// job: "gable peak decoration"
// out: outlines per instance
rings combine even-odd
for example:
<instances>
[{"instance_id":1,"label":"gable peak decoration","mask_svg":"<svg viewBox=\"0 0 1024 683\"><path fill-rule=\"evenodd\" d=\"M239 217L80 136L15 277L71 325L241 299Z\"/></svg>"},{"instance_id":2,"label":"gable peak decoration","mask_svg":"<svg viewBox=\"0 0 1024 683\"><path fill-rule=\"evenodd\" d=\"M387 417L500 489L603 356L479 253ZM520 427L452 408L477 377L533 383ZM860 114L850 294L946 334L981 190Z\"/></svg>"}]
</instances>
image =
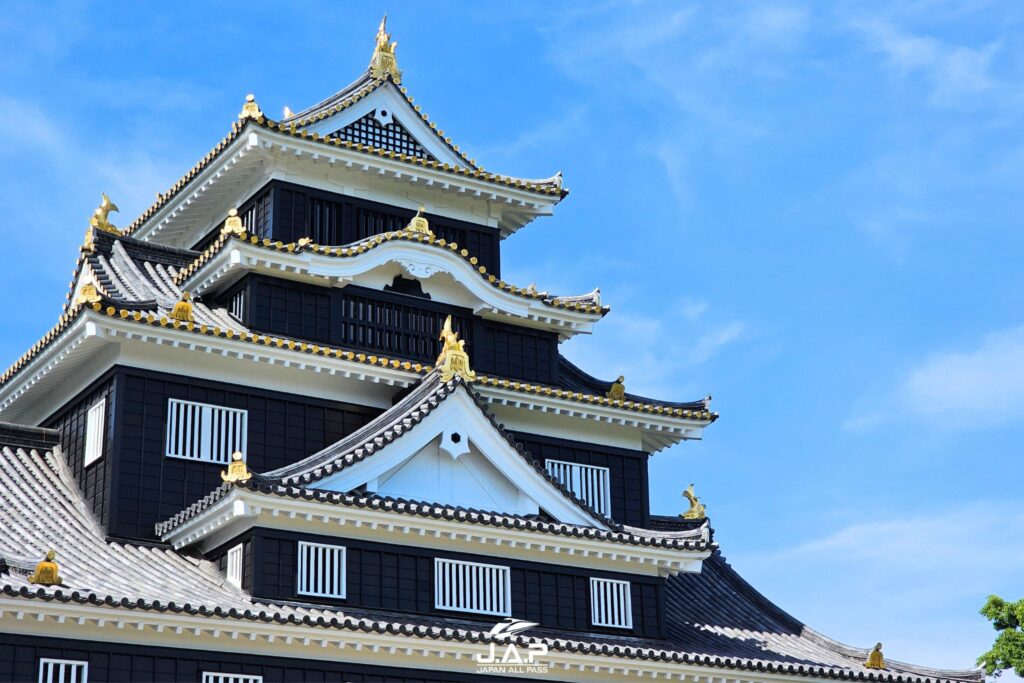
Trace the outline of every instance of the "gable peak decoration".
<instances>
[{"instance_id":1,"label":"gable peak decoration","mask_svg":"<svg viewBox=\"0 0 1024 683\"><path fill-rule=\"evenodd\" d=\"M425 235L429 237L434 237L433 233L430 228L428 220L422 215L425 210L424 206L421 205L415 215L410 221L404 230L410 233L417 233Z\"/></svg>"},{"instance_id":2,"label":"gable peak decoration","mask_svg":"<svg viewBox=\"0 0 1024 683\"><path fill-rule=\"evenodd\" d=\"M371 76L376 79L383 80L389 77L396 85L401 83L401 72L398 68L395 53L397 42L390 42L391 35L386 30L386 22L387 18L386 13L380 23L376 36L376 43L369 67Z\"/></svg>"},{"instance_id":3,"label":"gable peak decoration","mask_svg":"<svg viewBox=\"0 0 1024 683\"><path fill-rule=\"evenodd\" d=\"M441 382L448 382L457 375L467 382L473 382L476 378L476 374L471 370L468 354L465 350L465 340L460 340L457 334L452 329L452 320L450 314L446 319L439 337L443 344L442 349L436 361L435 368L439 370Z\"/></svg>"},{"instance_id":4,"label":"gable peak decoration","mask_svg":"<svg viewBox=\"0 0 1024 683\"><path fill-rule=\"evenodd\" d=\"M243 121L247 119L252 119L256 120L261 118L263 114L253 94L250 93L246 95L245 101L239 114L238 118Z\"/></svg>"},{"instance_id":5,"label":"gable peak decoration","mask_svg":"<svg viewBox=\"0 0 1024 683\"><path fill-rule=\"evenodd\" d=\"M253 475L248 471L246 463L240 451L235 451L232 456L232 461L228 466L228 470L220 473L221 479L226 483L235 483L248 481Z\"/></svg>"}]
</instances>

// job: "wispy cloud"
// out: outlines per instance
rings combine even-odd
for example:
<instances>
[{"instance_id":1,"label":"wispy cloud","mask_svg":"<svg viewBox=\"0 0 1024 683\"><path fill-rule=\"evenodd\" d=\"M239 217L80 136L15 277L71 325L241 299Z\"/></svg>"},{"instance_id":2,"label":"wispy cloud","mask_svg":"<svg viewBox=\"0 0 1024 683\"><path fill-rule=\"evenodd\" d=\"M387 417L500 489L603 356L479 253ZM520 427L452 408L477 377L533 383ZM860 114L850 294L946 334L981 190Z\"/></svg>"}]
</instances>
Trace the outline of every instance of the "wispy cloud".
<instances>
[{"instance_id":1,"label":"wispy cloud","mask_svg":"<svg viewBox=\"0 0 1024 683\"><path fill-rule=\"evenodd\" d=\"M930 354L903 376L889 393L875 402L877 407L851 417L843 426L850 431L865 431L893 419L901 419L908 416L924 419L942 429L972 429L1001 426L1024 419L1024 325L1013 329L989 333L970 349L958 351L943 351Z\"/></svg>"}]
</instances>

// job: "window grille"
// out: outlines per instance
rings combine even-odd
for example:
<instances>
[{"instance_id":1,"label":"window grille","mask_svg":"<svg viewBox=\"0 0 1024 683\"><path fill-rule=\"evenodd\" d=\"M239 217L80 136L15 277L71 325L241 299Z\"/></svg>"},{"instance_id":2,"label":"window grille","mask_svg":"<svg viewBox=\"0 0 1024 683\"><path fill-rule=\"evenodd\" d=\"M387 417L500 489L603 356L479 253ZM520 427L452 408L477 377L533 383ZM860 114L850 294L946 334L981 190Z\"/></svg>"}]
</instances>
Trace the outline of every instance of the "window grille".
<instances>
[{"instance_id":1,"label":"window grille","mask_svg":"<svg viewBox=\"0 0 1024 683\"><path fill-rule=\"evenodd\" d=\"M269 237L271 222L271 194L269 191L264 193L251 204L243 213L241 217L243 225L248 233L263 238Z\"/></svg>"},{"instance_id":2,"label":"window grille","mask_svg":"<svg viewBox=\"0 0 1024 683\"><path fill-rule=\"evenodd\" d=\"M591 604L591 621L593 625L598 626L621 628L632 628L632 617L630 587L630 583L626 581L592 578L590 580Z\"/></svg>"},{"instance_id":3,"label":"window grille","mask_svg":"<svg viewBox=\"0 0 1024 683\"><path fill-rule=\"evenodd\" d=\"M298 542L298 570L297 593L304 595L337 598L346 598L346 548L341 546L304 542Z\"/></svg>"},{"instance_id":4,"label":"window grille","mask_svg":"<svg viewBox=\"0 0 1024 683\"><path fill-rule=\"evenodd\" d=\"M511 615L511 600L510 567L504 566L435 558L435 607L439 609L504 616Z\"/></svg>"},{"instance_id":5,"label":"window grille","mask_svg":"<svg viewBox=\"0 0 1024 683\"><path fill-rule=\"evenodd\" d=\"M90 408L87 413L86 422L85 448L84 452L83 467L88 466L102 457L104 438L106 409L105 398L101 400Z\"/></svg>"},{"instance_id":6,"label":"window grille","mask_svg":"<svg viewBox=\"0 0 1024 683\"><path fill-rule=\"evenodd\" d=\"M417 360L433 362L440 350L437 334L445 319L446 312L425 309L418 305L409 305L388 301L381 301L347 292L343 292L341 314L343 321L340 327L341 335L335 343L376 350L388 354ZM461 316L453 316L453 327L467 343L473 349L472 322Z\"/></svg>"},{"instance_id":7,"label":"window grille","mask_svg":"<svg viewBox=\"0 0 1024 683\"><path fill-rule=\"evenodd\" d=\"M548 472L575 495L599 513L607 517L611 515L610 492L610 474L608 468L549 459L545 462Z\"/></svg>"},{"instance_id":8,"label":"window grille","mask_svg":"<svg viewBox=\"0 0 1024 683\"><path fill-rule=\"evenodd\" d=\"M240 322L244 320L245 310L245 301L246 289L243 287L231 297L229 304L229 313Z\"/></svg>"},{"instance_id":9,"label":"window grille","mask_svg":"<svg viewBox=\"0 0 1024 683\"><path fill-rule=\"evenodd\" d=\"M242 574L244 563L244 548L243 544L239 543L228 550L226 560L226 573L228 582L240 588L242 585Z\"/></svg>"},{"instance_id":10,"label":"window grille","mask_svg":"<svg viewBox=\"0 0 1024 683\"><path fill-rule=\"evenodd\" d=\"M373 111L335 133L336 137L353 142L408 155L414 158L434 159L401 124L395 121L383 127L376 119Z\"/></svg>"},{"instance_id":11,"label":"window grille","mask_svg":"<svg viewBox=\"0 0 1024 683\"><path fill-rule=\"evenodd\" d=\"M88 663L83 661L42 658L39 661L39 672L38 683L87 683L88 677Z\"/></svg>"},{"instance_id":12,"label":"window grille","mask_svg":"<svg viewBox=\"0 0 1024 683\"><path fill-rule=\"evenodd\" d=\"M234 674L214 672L202 672L202 683L263 683L263 677L260 675L252 675Z\"/></svg>"},{"instance_id":13,"label":"window grille","mask_svg":"<svg viewBox=\"0 0 1024 683\"><path fill-rule=\"evenodd\" d=\"M230 463L232 454L237 450L245 455L247 436L247 411L169 398L166 456L224 464Z\"/></svg>"}]
</instances>

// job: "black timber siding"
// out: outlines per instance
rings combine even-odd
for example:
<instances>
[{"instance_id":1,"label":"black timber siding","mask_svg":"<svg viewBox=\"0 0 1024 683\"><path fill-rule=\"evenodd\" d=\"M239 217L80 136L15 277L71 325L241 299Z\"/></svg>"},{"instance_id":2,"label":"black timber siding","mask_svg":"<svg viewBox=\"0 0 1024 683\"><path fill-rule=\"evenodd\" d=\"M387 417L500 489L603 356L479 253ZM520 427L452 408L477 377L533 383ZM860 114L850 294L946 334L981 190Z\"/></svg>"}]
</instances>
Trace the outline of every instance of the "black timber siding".
<instances>
[{"instance_id":1,"label":"black timber siding","mask_svg":"<svg viewBox=\"0 0 1024 683\"><path fill-rule=\"evenodd\" d=\"M112 486L114 493L108 534L129 538L154 539L154 523L167 519L220 485L223 465L166 457L165 452L168 400L174 398L248 410L247 463L254 472L268 471L300 460L351 433L378 415L380 410L289 394L134 369L121 369L117 374L118 398L115 419L120 425L116 468Z\"/></svg>"},{"instance_id":2,"label":"black timber siding","mask_svg":"<svg viewBox=\"0 0 1024 683\"><path fill-rule=\"evenodd\" d=\"M454 328L466 342L475 370L486 374L554 385L558 380L558 342L556 334L482 319L473 315L471 310L400 293L381 291L352 285L342 288L324 287L253 274L224 293L224 305L238 292L245 291L245 313L242 322L251 329L265 334L288 337L432 364L440 350L439 333L446 317L451 314Z\"/></svg>"},{"instance_id":3,"label":"black timber siding","mask_svg":"<svg viewBox=\"0 0 1024 683\"><path fill-rule=\"evenodd\" d=\"M200 650L7 634L0 634L0 681L7 683L38 683L38 662L40 658L68 659L88 662L88 683L201 683L203 671L263 676L263 683L322 683L333 682L360 683L468 683L479 680L496 681L522 681L531 679L481 676L408 668L374 666L320 659L305 659L216 652L208 649ZM481 644L481 653L487 652L485 645Z\"/></svg>"},{"instance_id":4,"label":"black timber siding","mask_svg":"<svg viewBox=\"0 0 1024 683\"><path fill-rule=\"evenodd\" d=\"M546 467L546 461L550 459L609 468L610 490L612 518L620 523L647 528L650 521L648 463L649 455L641 450L631 450L523 433L514 433L514 437L535 459Z\"/></svg>"},{"instance_id":5,"label":"black timber siding","mask_svg":"<svg viewBox=\"0 0 1024 683\"><path fill-rule=\"evenodd\" d=\"M247 231L260 237L289 243L308 236L317 244L333 246L349 244L377 234L404 229L416 211L280 181L271 181L241 205L240 214ZM500 277L500 233L498 229L451 218L425 214L435 235L440 239L456 243L478 259L490 274ZM191 248L201 250L215 239L221 228L220 223Z\"/></svg>"},{"instance_id":6,"label":"black timber siding","mask_svg":"<svg viewBox=\"0 0 1024 683\"><path fill-rule=\"evenodd\" d=\"M491 625L502 617L434 609L434 557L510 566L511 570L511 601L513 617L538 623L547 628L648 637L663 637L663 578L626 574L451 552L428 547L422 548L259 528L253 530L253 596L259 599L324 603L344 607L408 612L421 615L450 616L468 620L482 620ZM299 540L346 546L346 598L342 600L301 596L296 593L297 556ZM589 600L589 577L630 580L634 629L592 627ZM216 552L225 551L234 541Z\"/></svg>"},{"instance_id":7,"label":"black timber siding","mask_svg":"<svg viewBox=\"0 0 1024 683\"><path fill-rule=\"evenodd\" d=\"M104 526L109 522L109 493L113 464L113 452L116 430L119 425L115 411L117 394L113 372L108 372L92 384L44 422L43 426L57 430L60 436L60 444L70 469L92 511ZM87 411L100 400L106 400L102 456L87 467L83 467L85 449Z\"/></svg>"}]
</instances>

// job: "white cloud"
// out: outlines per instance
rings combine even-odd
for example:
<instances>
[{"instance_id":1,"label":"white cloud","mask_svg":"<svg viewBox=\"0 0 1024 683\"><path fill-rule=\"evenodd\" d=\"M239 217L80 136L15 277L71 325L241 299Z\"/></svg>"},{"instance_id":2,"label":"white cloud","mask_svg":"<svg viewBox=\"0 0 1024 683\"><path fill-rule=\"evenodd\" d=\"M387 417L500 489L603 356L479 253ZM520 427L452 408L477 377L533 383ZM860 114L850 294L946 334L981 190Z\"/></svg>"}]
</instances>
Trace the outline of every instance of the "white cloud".
<instances>
[{"instance_id":1,"label":"white cloud","mask_svg":"<svg viewBox=\"0 0 1024 683\"><path fill-rule=\"evenodd\" d=\"M967 668L990 646L994 631L977 612L989 593L1007 593L1004 597L1016 599L1020 576L1024 574L1024 512L1017 501L993 502L954 504L918 516L872 515L815 540L759 554L734 557L738 571L814 629L861 647L882 639L888 658L945 667Z\"/></svg>"},{"instance_id":2,"label":"white cloud","mask_svg":"<svg viewBox=\"0 0 1024 683\"><path fill-rule=\"evenodd\" d=\"M972 429L998 427L1017 422L1024 418L1024 325L1008 330L991 333L983 337L972 349L961 351L944 351L931 354L904 375L895 388L871 401L874 407L854 415L843 423L843 429L853 432L868 431L890 421L913 417L925 420L942 429Z\"/></svg>"}]
</instances>

